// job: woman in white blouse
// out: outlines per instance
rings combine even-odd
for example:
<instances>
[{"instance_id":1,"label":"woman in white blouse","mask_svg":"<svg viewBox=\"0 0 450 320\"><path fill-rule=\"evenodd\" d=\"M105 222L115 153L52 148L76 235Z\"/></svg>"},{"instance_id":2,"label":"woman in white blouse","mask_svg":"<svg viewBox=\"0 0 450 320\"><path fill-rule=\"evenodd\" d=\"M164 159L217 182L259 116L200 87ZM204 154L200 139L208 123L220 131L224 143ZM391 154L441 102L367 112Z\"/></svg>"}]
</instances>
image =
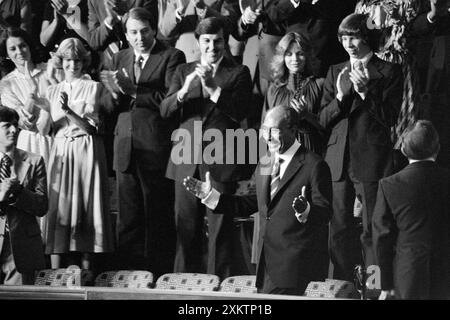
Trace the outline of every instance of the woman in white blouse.
<instances>
[{"instance_id":1,"label":"woman in white blouse","mask_svg":"<svg viewBox=\"0 0 450 320\"><path fill-rule=\"evenodd\" d=\"M4 32L0 45L0 56L4 59L8 60L14 64L15 69L4 77L0 84L0 96L2 105L16 110L20 114L19 126L21 130L18 138L17 147L24 150L41 155L47 165L52 143L52 139L49 134L51 125L51 121L49 113L41 109L41 105L46 103L44 101L47 88L50 84L49 78L46 71L46 64L42 64L36 65L33 60L36 56L32 42L30 38L26 32L17 28L10 28Z\"/></svg>"},{"instance_id":2,"label":"woman in white blouse","mask_svg":"<svg viewBox=\"0 0 450 320\"><path fill-rule=\"evenodd\" d=\"M111 252L113 248L113 236L109 216L109 193L107 169L103 141L99 135L98 98L101 84L91 80L88 75L83 75L83 70L89 66L90 56L79 39L69 38L61 43L53 59L56 67L62 68L65 80L48 88L47 97L50 104L49 110L53 121L54 142L50 157L48 169L49 201L49 211L47 215L46 253L51 255L52 268L60 267L62 255L66 255L71 263L80 264L83 269L90 269L91 253ZM72 258L77 258L81 253L81 263L73 262Z\"/></svg>"}]
</instances>

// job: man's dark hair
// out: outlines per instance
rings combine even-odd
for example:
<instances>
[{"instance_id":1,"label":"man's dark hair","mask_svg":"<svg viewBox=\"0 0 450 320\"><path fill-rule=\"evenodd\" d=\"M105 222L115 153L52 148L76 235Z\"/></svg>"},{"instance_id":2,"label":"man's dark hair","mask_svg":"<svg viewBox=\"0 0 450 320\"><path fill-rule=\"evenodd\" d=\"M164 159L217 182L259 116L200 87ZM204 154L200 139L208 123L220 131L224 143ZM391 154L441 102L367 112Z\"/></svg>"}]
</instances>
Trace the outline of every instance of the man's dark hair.
<instances>
[{"instance_id":1,"label":"man's dark hair","mask_svg":"<svg viewBox=\"0 0 450 320\"><path fill-rule=\"evenodd\" d=\"M338 39L342 44L342 36L352 36L357 37L361 39L370 47L372 51L376 51L378 48L377 38L375 32L368 27L368 15L362 14L350 14L342 20L339 26L338 31Z\"/></svg>"},{"instance_id":2,"label":"man's dark hair","mask_svg":"<svg viewBox=\"0 0 450 320\"><path fill-rule=\"evenodd\" d=\"M421 160L426 159L433 156L436 156L439 151L440 147L439 142L439 136L436 130L431 122L427 120L419 120L408 128L405 132L403 136L402 143L402 150L406 157L413 160Z\"/></svg>"},{"instance_id":3,"label":"man's dark hair","mask_svg":"<svg viewBox=\"0 0 450 320\"><path fill-rule=\"evenodd\" d=\"M0 122L18 123L19 119L19 116L17 112L13 109L0 105Z\"/></svg>"},{"instance_id":4,"label":"man's dark hair","mask_svg":"<svg viewBox=\"0 0 450 320\"><path fill-rule=\"evenodd\" d=\"M152 16L152 15L147 9L139 7L137 7L129 10L124 16L122 20L122 23L124 32L126 32L126 26L128 19L132 18L136 20L141 21L149 22L149 24L153 31L157 32L157 26L156 22Z\"/></svg>"},{"instance_id":5,"label":"man's dark hair","mask_svg":"<svg viewBox=\"0 0 450 320\"><path fill-rule=\"evenodd\" d=\"M203 20L198 24L195 30L195 37L198 41L200 35L207 34L216 34L220 32L221 29L223 31L223 35L225 40L228 39L228 34L226 34L225 25L224 27L223 21L219 18L215 17L211 17Z\"/></svg>"}]
</instances>

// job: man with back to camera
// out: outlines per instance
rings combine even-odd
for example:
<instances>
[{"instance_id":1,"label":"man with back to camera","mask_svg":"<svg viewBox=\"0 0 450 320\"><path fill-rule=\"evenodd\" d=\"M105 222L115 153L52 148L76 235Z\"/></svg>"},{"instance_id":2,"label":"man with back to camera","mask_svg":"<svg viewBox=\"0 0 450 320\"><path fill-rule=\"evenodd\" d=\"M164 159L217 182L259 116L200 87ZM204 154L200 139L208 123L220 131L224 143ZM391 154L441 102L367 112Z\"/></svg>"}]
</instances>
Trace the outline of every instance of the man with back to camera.
<instances>
[{"instance_id":1,"label":"man with back to camera","mask_svg":"<svg viewBox=\"0 0 450 320\"><path fill-rule=\"evenodd\" d=\"M178 65L185 62L184 54L179 50L166 46L155 38L156 30L152 28L152 16L145 8L133 8L123 18L127 39L131 48L122 50L113 56L111 71L102 72L102 78L111 92L109 99L110 109L114 110L118 115L114 138L114 168L117 180L119 208L117 261L120 268L141 269L149 269L157 275L171 270L175 246L174 240L173 203L173 183L164 177L171 146L170 136L176 125L160 116L160 104L167 94L175 70Z\"/></svg>"},{"instance_id":2,"label":"man with back to camera","mask_svg":"<svg viewBox=\"0 0 450 320\"><path fill-rule=\"evenodd\" d=\"M361 256L358 227L353 215L353 206L356 195L363 205L362 219L363 229L361 240L364 256L363 260L366 268L375 264L372 246L371 223L379 179L393 173L394 156L393 145L390 138L391 128L396 122L402 99L402 80L400 66L383 61L373 54L375 46L372 42L370 31L367 26L367 16L360 14L351 14L342 21L338 30L339 40L349 56L349 60L343 63L331 66L325 81L319 115L322 126L331 131L326 152L325 159L330 167L333 187L333 216L330 223L330 254L334 267L333 278L342 280L353 281L353 272L355 265L360 264Z\"/></svg>"},{"instance_id":3,"label":"man with back to camera","mask_svg":"<svg viewBox=\"0 0 450 320\"><path fill-rule=\"evenodd\" d=\"M42 157L16 148L16 144L19 131L18 126L19 116L15 110L0 105L0 245L0 262L1 266L0 275L0 284L11 285L34 285L34 272L45 268L45 263L41 232L36 217L42 217L47 213L48 205L45 163Z\"/></svg>"},{"instance_id":4,"label":"man with back to camera","mask_svg":"<svg viewBox=\"0 0 450 320\"><path fill-rule=\"evenodd\" d=\"M405 132L402 143L401 151L408 159L409 165L399 172L391 176L380 180L376 204L373 215L373 235L374 247L381 274L381 286L382 292L379 299L397 298L404 299L449 299L450 235L450 171L437 165L436 158L439 152L439 135L430 121L419 120Z\"/></svg>"},{"instance_id":5,"label":"man with back to camera","mask_svg":"<svg viewBox=\"0 0 450 320\"><path fill-rule=\"evenodd\" d=\"M278 106L268 111L261 128L262 135L268 144L270 160L269 167L261 161L255 170L256 195L237 196L218 192L211 183L210 174L206 172L205 183L189 176L184 179L184 184L187 190L197 197L216 214L220 213L232 216L247 216L257 211L260 213L260 232L258 242L258 257L256 285L259 293L277 294L302 295L310 281L325 279L328 261L325 266L319 265L324 260L318 255L326 249L327 225L332 214L331 201L332 197L330 172L327 163L316 154L305 149L296 138L297 132L298 115L293 108Z\"/></svg>"}]
</instances>

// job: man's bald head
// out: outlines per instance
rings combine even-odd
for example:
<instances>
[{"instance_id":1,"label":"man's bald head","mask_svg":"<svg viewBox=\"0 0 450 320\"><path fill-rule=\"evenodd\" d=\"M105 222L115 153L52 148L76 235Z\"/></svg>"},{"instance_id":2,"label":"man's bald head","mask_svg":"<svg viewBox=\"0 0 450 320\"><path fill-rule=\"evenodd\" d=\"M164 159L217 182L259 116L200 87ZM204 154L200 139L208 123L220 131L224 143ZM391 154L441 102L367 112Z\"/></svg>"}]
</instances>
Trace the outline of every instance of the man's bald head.
<instances>
[{"instance_id":1,"label":"man's bald head","mask_svg":"<svg viewBox=\"0 0 450 320\"><path fill-rule=\"evenodd\" d=\"M265 116L264 123L269 122L274 126L278 128L283 128L281 127L290 128L297 126L297 119L298 115L296 111L292 108L280 105L269 110Z\"/></svg>"}]
</instances>

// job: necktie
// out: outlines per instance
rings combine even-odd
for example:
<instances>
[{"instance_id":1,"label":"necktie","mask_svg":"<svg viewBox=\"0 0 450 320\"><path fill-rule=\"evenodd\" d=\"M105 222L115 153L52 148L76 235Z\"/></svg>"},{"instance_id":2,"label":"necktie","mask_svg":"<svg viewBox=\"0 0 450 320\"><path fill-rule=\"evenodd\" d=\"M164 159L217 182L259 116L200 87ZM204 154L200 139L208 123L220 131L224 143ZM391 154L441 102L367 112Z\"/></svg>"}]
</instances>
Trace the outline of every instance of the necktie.
<instances>
[{"instance_id":1,"label":"necktie","mask_svg":"<svg viewBox=\"0 0 450 320\"><path fill-rule=\"evenodd\" d=\"M5 179L10 177L11 173L11 167L12 161L10 157L6 155L3 155L5 156L1 159L0 166L0 181L2 181Z\"/></svg>"},{"instance_id":2,"label":"necktie","mask_svg":"<svg viewBox=\"0 0 450 320\"><path fill-rule=\"evenodd\" d=\"M140 56L136 59L134 67L135 80L135 83L138 83L141 73L143 64L144 57Z\"/></svg>"},{"instance_id":3,"label":"necktie","mask_svg":"<svg viewBox=\"0 0 450 320\"><path fill-rule=\"evenodd\" d=\"M271 174L270 194L270 199L272 200L278 188L280 180L280 164L282 163L282 159L281 159L277 156L275 156L275 158L272 169Z\"/></svg>"},{"instance_id":4,"label":"necktie","mask_svg":"<svg viewBox=\"0 0 450 320\"><path fill-rule=\"evenodd\" d=\"M6 155L4 155L0 162L0 182L7 178L9 178L11 175L11 167L12 161L10 157ZM5 232L8 232L9 230L8 222L6 220L5 225ZM1 218L5 219L6 217L5 215L1 215Z\"/></svg>"}]
</instances>

